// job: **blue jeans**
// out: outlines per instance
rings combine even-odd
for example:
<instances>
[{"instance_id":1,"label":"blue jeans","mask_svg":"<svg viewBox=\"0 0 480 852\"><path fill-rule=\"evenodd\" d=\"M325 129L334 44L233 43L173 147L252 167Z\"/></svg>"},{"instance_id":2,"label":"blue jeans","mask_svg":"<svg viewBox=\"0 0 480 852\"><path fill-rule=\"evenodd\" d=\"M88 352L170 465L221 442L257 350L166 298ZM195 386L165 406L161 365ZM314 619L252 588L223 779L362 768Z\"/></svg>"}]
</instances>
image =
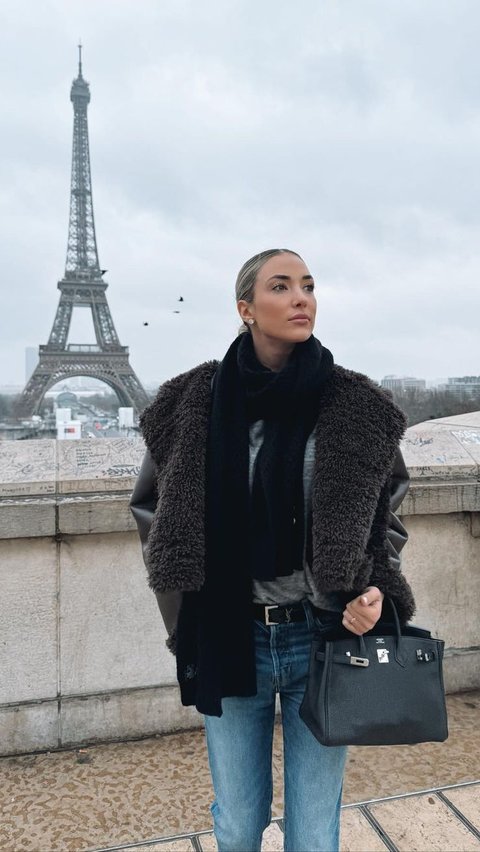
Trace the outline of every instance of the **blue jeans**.
<instances>
[{"instance_id":1,"label":"blue jeans","mask_svg":"<svg viewBox=\"0 0 480 852\"><path fill-rule=\"evenodd\" d=\"M305 690L312 634L316 622L309 605L304 603L308 620L302 622L268 626L255 622L257 693L254 697L224 698L222 702L223 715L219 717L205 716L208 753L215 797L212 809L215 835L220 852L256 852L260 850L263 832L270 822L273 786L272 777L272 749L276 691L280 693L284 750L284 786L285 800L284 823L284 849L290 852L334 852L338 850L340 807L346 747L325 747L318 743L301 719L298 712Z\"/></svg>"}]
</instances>

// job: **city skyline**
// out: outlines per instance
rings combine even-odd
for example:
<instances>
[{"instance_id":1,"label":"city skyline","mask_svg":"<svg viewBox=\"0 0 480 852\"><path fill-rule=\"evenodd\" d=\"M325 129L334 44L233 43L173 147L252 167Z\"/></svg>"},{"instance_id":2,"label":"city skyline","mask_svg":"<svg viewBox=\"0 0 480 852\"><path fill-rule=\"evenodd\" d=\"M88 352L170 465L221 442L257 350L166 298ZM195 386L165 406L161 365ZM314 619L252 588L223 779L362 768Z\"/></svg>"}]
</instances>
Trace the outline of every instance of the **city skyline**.
<instances>
[{"instance_id":1,"label":"city skyline","mask_svg":"<svg viewBox=\"0 0 480 852\"><path fill-rule=\"evenodd\" d=\"M479 372L480 344L477 328L480 264L476 127L478 110L477 79L480 62L473 36L480 9L471 2L456 5L408 2L388 11L381 2L369 2L367 9L307 2L301 11L267 3L255 12L257 25L252 31L249 0L228 10L209 0L200 11L193 3L105 2L100 19L91 0L75 11L51 0L41 8L28 1L21 6L7 0L0 11L6 131L2 138L2 322L0 384L23 384L24 349L46 340L57 301L56 282L62 275L66 243L71 124L68 96L79 33L84 45L84 73L92 89L91 142L96 221L101 264L109 269L109 300L120 338L128 342L138 375L149 387L203 360L222 357L238 326L233 293L236 271L248 256L269 245L286 245L302 253L317 281L318 309L316 334L329 346L338 362L380 380L385 374L405 373L427 377L475 375ZM184 298L180 314L175 313L180 293Z\"/></svg>"},{"instance_id":2,"label":"city skyline","mask_svg":"<svg viewBox=\"0 0 480 852\"><path fill-rule=\"evenodd\" d=\"M403 374L388 374L380 377L377 382L385 387L393 388L395 383L390 385L384 381L391 379L401 381L405 379L426 382L426 390L433 389L442 389L443 385L447 387L450 382L471 378L479 378L473 375L465 376L439 376L435 377L415 376ZM79 388L90 391L103 389L105 393L114 393L113 389L100 380L88 377L79 376L75 378L62 380L54 387L57 394L61 385L75 390ZM35 347L25 347L25 378L23 384L0 384L0 394L15 394L20 392L33 371L33 355L36 351ZM155 390L157 386L156 381L145 384L146 389L151 392Z\"/></svg>"}]
</instances>

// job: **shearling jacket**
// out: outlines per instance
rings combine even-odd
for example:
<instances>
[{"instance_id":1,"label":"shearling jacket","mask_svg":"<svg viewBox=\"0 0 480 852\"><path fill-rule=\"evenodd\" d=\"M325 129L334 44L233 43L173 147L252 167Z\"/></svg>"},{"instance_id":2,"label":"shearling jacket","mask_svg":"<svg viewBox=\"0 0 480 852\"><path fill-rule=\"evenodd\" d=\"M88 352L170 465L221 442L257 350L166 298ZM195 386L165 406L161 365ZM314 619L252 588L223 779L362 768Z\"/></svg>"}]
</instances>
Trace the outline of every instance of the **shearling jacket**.
<instances>
[{"instance_id":1,"label":"shearling jacket","mask_svg":"<svg viewBox=\"0 0 480 852\"><path fill-rule=\"evenodd\" d=\"M394 599L401 619L405 622L414 614L414 602L411 590L400 570L400 552L407 539L406 531L394 513L408 490L408 476L398 445L405 428L405 417L386 393L366 377L336 365L324 394L315 431L315 458L312 493L313 578L320 591L346 591L353 597L369 585L375 585ZM138 525L149 582L156 595L169 637L167 644L173 649L175 629L183 592L201 589L205 576L204 514L206 470L205 466L212 380L218 362L207 362L165 383L154 401L142 414L141 425L147 450L131 500L131 509Z\"/></svg>"}]
</instances>

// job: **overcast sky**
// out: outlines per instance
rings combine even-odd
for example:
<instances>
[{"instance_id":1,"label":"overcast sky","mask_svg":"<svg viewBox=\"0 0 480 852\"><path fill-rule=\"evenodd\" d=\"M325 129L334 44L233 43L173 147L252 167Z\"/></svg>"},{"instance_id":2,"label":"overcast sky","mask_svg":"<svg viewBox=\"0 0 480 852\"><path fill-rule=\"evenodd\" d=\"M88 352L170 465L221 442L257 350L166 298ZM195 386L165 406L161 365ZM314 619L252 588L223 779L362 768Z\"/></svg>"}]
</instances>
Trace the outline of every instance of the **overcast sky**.
<instances>
[{"instance_id":1,"label":"overcast sky","mask_svg":"<svg viewBox=\"0 0 480 852\"><path fill-rule=\"evenodd\" d=\"M2 0L0 7L1 132L0 137L1 295L0 384L23 384L25 347L47 342L60 294L55 287L65 268L73 113L69 98L72 79L77 75L77 40L84 42L84 76L90 83L89 125L94 207L100 264L107 269L108 301L121 342L130 347L131 364L145 384L159 382L202 361L222 357L238 327L233 284L241 263L259 250L282 245L300 252L316 279L318 304L316 334L333 352L337 362L378 379L389 373L434 377L480 373L480 50L480 3L476 0L298 0L82 0L82 4L61 0ZM70 342L88 342L85 312L74 318Z\"/></svg>"}]
</instances>

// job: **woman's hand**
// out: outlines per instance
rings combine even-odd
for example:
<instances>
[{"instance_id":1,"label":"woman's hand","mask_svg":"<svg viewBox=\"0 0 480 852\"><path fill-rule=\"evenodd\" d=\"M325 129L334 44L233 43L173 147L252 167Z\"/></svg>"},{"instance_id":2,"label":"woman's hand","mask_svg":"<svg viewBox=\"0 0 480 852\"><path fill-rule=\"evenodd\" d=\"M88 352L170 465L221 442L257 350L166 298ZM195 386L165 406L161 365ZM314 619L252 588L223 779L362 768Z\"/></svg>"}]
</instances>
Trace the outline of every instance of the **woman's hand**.
<instances>
[{"instance_id":1,"label":"woman's hand","mask_svg":"<svg viewBox=\"0 0 480 852\"><path fill-rule=\"evenodd\" d=\"M343 626L355 634L360 635L372 629L381 616L384 595L376 586L370 586L358 597L347 603L346 607L343 613L343 618L342 622Z\"/></svg>"}]
</instances>

